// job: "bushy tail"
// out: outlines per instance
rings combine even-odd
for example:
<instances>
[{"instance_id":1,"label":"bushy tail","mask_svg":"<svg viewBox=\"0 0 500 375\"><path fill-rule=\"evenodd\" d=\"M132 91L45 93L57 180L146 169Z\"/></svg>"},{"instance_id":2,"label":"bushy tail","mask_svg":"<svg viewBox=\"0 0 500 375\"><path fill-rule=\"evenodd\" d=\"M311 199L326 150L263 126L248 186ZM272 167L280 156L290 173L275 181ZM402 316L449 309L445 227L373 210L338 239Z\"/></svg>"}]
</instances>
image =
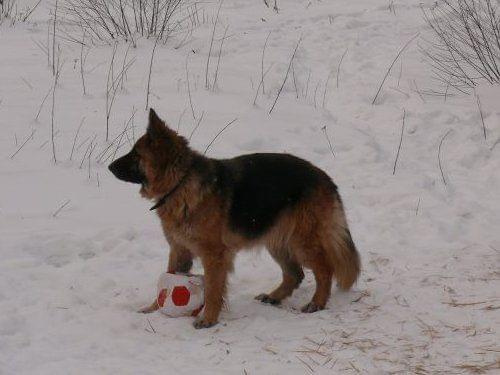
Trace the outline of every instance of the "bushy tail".
<instances>
[{"instance_id":1,"label":"bushy tail","mask_svg":"<svg viewBox=\"0 0 500 375\"><path fill-rule=\"evenodd\" d=\"M350 289L357 279L359 275L361 266L360 257L353 241L347 225L341 202L340 207L336 208L334 215L333 232L331 236L330 246L327 247L327 253L339 287L344 290Z\"/></svg>"}]
</instances>

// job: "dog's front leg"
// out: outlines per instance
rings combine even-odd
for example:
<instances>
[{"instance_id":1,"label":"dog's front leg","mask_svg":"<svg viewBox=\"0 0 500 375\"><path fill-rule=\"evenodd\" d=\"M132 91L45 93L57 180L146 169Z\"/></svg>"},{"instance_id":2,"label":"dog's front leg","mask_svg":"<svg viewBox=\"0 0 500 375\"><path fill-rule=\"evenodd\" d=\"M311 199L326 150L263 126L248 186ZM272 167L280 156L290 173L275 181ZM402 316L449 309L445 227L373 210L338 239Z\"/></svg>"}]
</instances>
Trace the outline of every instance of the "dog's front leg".
<instances>
[{"instance_id":1,"label":"dog's front leg","mask_svg":"<svg viewBox=\"0 0 500 375\"><path fill-rule=\"evenodd\" d=\"M232 259L225 253L218 252L200 255L204 269L205 287L205 305L203 315L197 318L194 323L194 327L198 329L211 327L217 323L219 314L221 310L223 302L223 297L226 290L226 285L227 275L232 265Z\"/></svg>"},{"instance_id":2,"label":"dog's front leg","mask_svg":"<svg viewBox=\"0 0 500 375\"><path fill-rule=\"evenodd\" d=\"M193 264L193 257L190 251L186 248L178 244L176 244L170 241L171 247L170 254L169 252L168 272L172 273L177 272L187 273L190 271Z\"/></svg>"},{"instance_id":3,"label":"dog's front leg","mask_svg":"<svg viewBox=\"0 0 500 375\"><path fill-rule=\"evenodd\" d=\"M167 271L171 273L180 272L184 273L188 273L192 266L193 262L193 258L191 254L188 249L169 240L170 244L170 248L168 267ZM150 305L143 308L138 311L141 313L151 313L157 311L159 307L156 297L155 299Z\"/></svg>"}]
</instances>

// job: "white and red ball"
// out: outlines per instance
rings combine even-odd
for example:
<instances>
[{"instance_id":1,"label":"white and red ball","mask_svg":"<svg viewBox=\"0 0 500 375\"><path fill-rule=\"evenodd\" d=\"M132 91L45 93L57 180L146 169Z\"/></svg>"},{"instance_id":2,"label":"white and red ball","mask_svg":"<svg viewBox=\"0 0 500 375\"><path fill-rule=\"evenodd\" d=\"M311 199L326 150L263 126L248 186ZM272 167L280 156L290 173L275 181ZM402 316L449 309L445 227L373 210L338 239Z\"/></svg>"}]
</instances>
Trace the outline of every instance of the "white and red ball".
<instances>
[{"instance_id":1,"label":"white and red ball","mask_svg":"<svg viewBox=\"0 0 500 375\"><path fill-rule=\"evenodd\" d=\"M158 286L157 301L160 311L170 317L189 316L196 316L202 310L204 302L204 287L203 276L177 273L163 273L158 280Z\"/></svg>"}]
</instances>

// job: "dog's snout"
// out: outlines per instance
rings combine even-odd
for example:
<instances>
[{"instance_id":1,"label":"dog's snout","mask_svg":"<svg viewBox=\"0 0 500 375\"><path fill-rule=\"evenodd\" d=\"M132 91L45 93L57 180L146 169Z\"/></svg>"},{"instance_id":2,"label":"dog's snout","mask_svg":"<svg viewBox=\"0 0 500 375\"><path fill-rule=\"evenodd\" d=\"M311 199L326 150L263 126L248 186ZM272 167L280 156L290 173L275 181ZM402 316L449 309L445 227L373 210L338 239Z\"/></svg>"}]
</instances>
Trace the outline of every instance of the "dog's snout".
<instances>
[{"instance_id":1,"label":"dog's snout","mask_svg":"<svg viewBox=\"0 0 500 375\"><path fill-rule=\"evenodd\" d=\"M115 175L116 175L117 169L117 160L113 161L111 164L110 163L108 167L109 171L110 171Z\"/></svg>"},{"instance_id":2,"label":"dog's snout","mask_svg":"<svg viewBox=\"0 0 500 375\"><path fill-rule=\"evenodd\" d=\"M112 162L108 167L108 168L113 174L116 178L124 181L139 184L145 182L145 178L139 167L138 159L133 151Z\"/></svg>"}]
</instances>

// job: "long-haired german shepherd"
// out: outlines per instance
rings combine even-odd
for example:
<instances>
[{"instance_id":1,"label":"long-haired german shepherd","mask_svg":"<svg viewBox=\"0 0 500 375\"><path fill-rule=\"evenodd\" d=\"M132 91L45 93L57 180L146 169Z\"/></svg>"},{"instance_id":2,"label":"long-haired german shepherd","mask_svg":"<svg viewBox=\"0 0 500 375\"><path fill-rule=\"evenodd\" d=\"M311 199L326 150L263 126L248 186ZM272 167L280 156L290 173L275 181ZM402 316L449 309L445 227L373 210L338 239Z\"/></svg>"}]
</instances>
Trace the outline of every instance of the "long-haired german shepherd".
<instances>
[{"instance_id":1,"label":"long-haired german shepherd","mask_svg":"<svg viewBox=\"0 0 500 375\"><path fill-rule=\"evenodd\" d=\"M143 197L153 200L170 248L168 272L189 272L194 257L200 257L205 273L205 311L194 323L195 328L207 328L217 323L225 292L228 272L232 270L235 253L244 248L265 245L273 258L282 268L283 279L280 285L269 294L261 294L255 298L265 303L278 304L298 287L304 276L302 266L311 269L316 279L316 290L311 301L302 308L303 312L311 313L325 308L330 293L333 275L341 289L350 289L360 273L360 259L350 234L337 187L326 173L306 161L288 154L258 153L221 160L209 158L189 148L187 140L168 127L151 108L147 132L136 143L129 153L113 162L108 168L118 179L142 185L140 192ZM159 308L156 301L140 312L152 312Z\"/></svg>"}]
</instances>

